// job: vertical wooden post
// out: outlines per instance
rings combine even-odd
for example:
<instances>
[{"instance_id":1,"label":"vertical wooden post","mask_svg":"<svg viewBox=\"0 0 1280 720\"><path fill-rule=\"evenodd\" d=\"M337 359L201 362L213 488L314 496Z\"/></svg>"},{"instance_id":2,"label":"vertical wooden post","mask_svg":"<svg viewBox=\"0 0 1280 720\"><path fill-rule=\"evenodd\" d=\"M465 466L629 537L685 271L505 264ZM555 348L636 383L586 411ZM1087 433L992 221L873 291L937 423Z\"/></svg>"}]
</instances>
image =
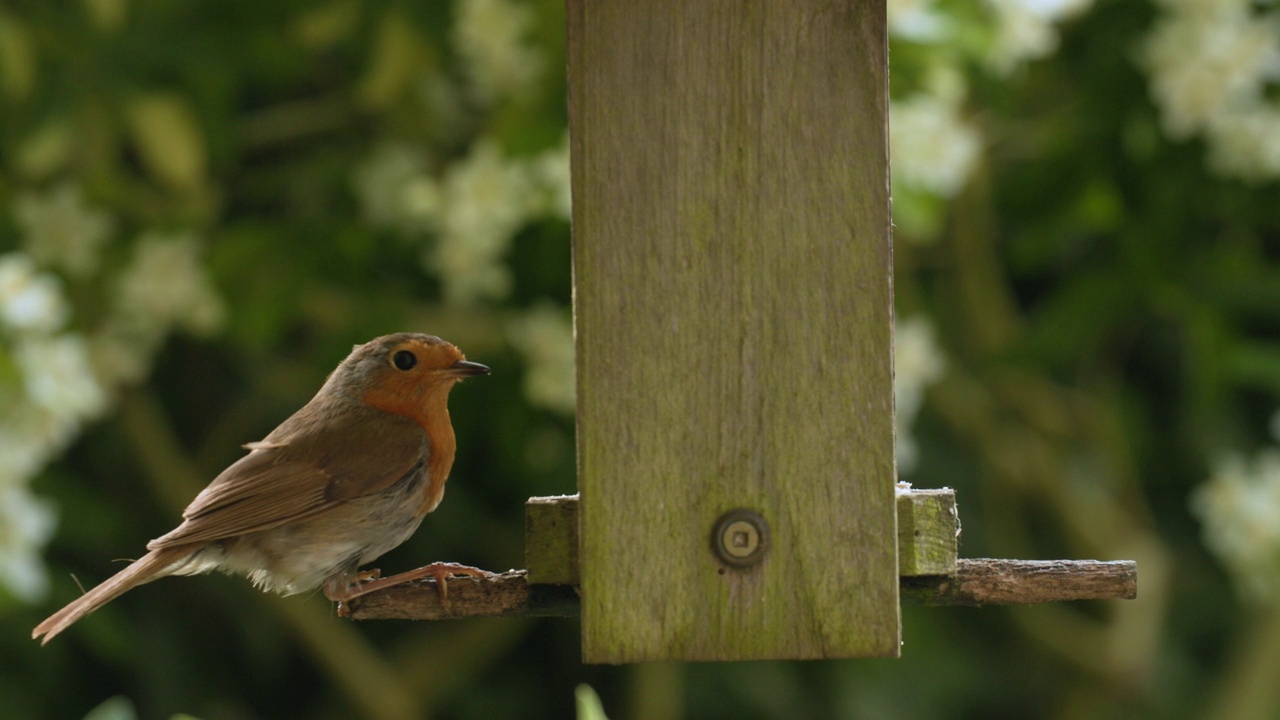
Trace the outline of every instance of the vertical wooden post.
<instances>
[{"instance_id":1,"label":"vertical wooden post","mask_svg":"<svg viewBox=\"0 0 1280 720\"><path fill-rule=\"evenodd\" d=\"M888 207L885 3L855 0L568 0L575 293L579 390L578 423L584 659L589 662L896 656L900 642L895 518L891 346L891 254ZM734 558L763 541L762 561L739 567L714 553L713 526L735 508L752 511L768 525L762 540L749 525L732 525L724 534Z\"/></svg>"}]
</instances>

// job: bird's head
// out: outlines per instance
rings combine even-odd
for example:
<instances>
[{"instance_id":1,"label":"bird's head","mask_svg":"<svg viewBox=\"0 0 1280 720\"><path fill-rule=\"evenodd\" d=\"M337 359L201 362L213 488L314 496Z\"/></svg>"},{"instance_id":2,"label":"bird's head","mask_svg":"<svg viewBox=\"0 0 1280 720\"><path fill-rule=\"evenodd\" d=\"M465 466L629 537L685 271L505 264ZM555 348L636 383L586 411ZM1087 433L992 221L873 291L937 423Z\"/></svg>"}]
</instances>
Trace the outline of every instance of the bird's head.
<instances>
[{"instance_id":1,"label":"bird's head","mask_svg":"<svg viewBox=\"0 0 1280 720\"><path fill-rule=\"evenodd\" d=\"M443 405L452 386L468 377L487 374L491 371L484 365L466 360L464 354L454 345L435 336L417 333L398 333L377 338L355 348L333 373L326 384L335 391L383 411L411 418L424 425L429 413L446 411Z\"/></svg>"}]
</instances>

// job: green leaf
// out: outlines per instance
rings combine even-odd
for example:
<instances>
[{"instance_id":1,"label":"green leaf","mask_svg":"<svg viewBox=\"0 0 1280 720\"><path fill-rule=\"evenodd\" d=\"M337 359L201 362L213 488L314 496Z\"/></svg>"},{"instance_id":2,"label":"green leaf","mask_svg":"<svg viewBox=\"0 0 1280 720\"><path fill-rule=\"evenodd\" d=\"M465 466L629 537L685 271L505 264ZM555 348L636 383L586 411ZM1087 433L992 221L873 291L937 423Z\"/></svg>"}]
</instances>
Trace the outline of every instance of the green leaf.
<instances>
[{"instance_id":1,"label":"green leaf","mask_svg":"<svg viewBox=\"0 0 1280 720\"><path fill-rule=\"evenodd\" d=\"M137 714L133 704L129 699L123 696L115 696L105 701L93 709L85 716L84 720L137 720Z\"/></svg>"},{"instance_id":2,"label":"green leaf","mask_svg":"<svg viewBox=\"0 0 1280 720\"><path fill-rule=\"evenodd\" d=\"M421 76L425 69L424 55L421 41L408 19L394 11L386 14L382 20L373 43L369 67L359 86L359 97L369 108L384 109L396 103L416 77Z\"/></svg>"},{"instance_id":3,"label":"green leaf","mask_svg":"<svg viewBox=\"0 0 1280 720\"><path fill-rule=\"evenodd\" d=\"M173 190L185 193L197 190L205 184L207 165L205 139L193 110L185 98L169 93L154 93L136 97L128 105L128 119L134 142L147 169L159 182Z\"/></svg>"},{"instance_id":4,"label":"green leaf","mask_svg":"<svg viewBox=\"0 0 1280 720\"><path fill-rule=\"evenodd\" d=\"M14 158L14 168L24 177L37 180L49 178L66 167L69 163L74 145L74 134L72 125L66 118L58 117L45 123L19 143Z\"/></svg>"},{"instance_id":5,"label":"green leaf","mask_svg":"<svg viewBox=\"0 0 1280 720\"><path fill-rule=\"evenodd\" d=\"M575 700L577 711L577 720L608 720L600 700L595 691L588 684L579 684L575 690Z\"/></svg>"},{"instance_id":6,"label":"green leaf","mask_svg":"<svg viewBox=\"0 0 1280 720\"><path fill-rule=\"evenodd\" d=\"M8 13L0 12L0 90L13 100L22 100L27 98L35 85L37 67L36 54L27 29Z\"/></svg>"}]
</instances>

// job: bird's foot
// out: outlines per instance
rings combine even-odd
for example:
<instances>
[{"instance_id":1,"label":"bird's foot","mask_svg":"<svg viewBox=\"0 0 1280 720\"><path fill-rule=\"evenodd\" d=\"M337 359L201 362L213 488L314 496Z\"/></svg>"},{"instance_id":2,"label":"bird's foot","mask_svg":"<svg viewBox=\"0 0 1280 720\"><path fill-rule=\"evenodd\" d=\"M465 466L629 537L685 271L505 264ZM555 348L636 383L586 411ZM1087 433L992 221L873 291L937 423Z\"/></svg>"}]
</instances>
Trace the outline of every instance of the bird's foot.
<instances>
[{"instance_id":1,"label":"bird's foot","mask_svg":"<svg viewBox=\"0 0 1280 720\"><path fill-rule=\"evenodd\" d=\"M439 562L377 580L362 587L361 594L375 590L424 578L431 577L436 583L439 596L442 605L448 605L448 577L465 577L484 578L493 577L493 573L477 568L456 563Z\"/></svg>"},{"instance_id":2,"label":"bird's foot","mask_svg":"<svg viewBox=\"0 0 1280 720\"><path fill-rule=\"evenodd\" d=\"M386 588L429 577L435 580L441 604L448 606L448 578L459 576L482 578L494 577L494 573L477 568L456 563L440 562L435 563L387 577L382 577L379 570L372 570L359 573L352 582L335 583L324 588L324 593L327 598L338 603L338 613L341 618L350 615L349 600Z\"/></svg>"}]
</instances>

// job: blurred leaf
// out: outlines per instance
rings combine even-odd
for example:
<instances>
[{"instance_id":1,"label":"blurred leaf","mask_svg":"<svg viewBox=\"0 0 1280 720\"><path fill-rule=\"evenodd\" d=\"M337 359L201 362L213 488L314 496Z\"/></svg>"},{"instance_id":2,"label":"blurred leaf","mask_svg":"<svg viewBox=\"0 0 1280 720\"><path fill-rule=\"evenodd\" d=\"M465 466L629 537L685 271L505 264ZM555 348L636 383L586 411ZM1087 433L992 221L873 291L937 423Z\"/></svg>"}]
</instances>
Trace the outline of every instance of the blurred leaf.
<instances>
[{"instance_id":1,"label":"blurred leaf","mask_svg":"<svg viewBox=\"0 0 1280 720\"><path fill-rule=\"evenodd\" d=\"M293 32L303 46L315 50L327 49L350 37L358 27L362 11L360 3L355 0L334 0L328 3L307 11L297 19L293 26Z\"/></svg>"},{"instance_id":2,"label":"blurred leaf","mask_svg":"<svg viewBox=\"0 0 1280 720\"><path fill-rule=\"evenodd\" d=\"M414 79L424 74L424 55L421 41L407 17L392 9L384 14L372 43L372 54L368 69L359 86L358 93L363 103L374 109L384 109L396 103L403 95Z\"/></svg>"},{"instance_id":3,"label":"blurred leaf","mask_svg":"<svg viewBox=\"0 0 1280 720\"><path fill-rule=\"evenodd\" d=\"M1271 392L1280 395L1280 346L1255 342L1240 342L1232 344L1223 354L1225 370L1233 383L1244 386L1255 386L1267 389Z\"/></svg>"},{"instance_id":4,"label":"blurred leaf","mask_svg":"<svg viewBox=\"0 0 1280 720\"><path fill-rule=\"evenodd\" d=\"M84 720L137 720L137 714L133 704L127 697L117 696L107 700L93 709L85 716Z\"/></svg>"},{"instance_id":5,"label":"blurred leaf","mask_svg":"<svg viewBox=\"0 0 1280 720\"><path fill-rule=\"evenodd\" d=\"M128 13L129 0L82 0L84 6L90 17L99 30L109 33L113 33L119 31L125 23Z\"/></svg>"},{"instance_id":6,"label":"blurred leaf","mask_svg":"<svg viewBox=\"0 0 1280 720\"><path fill-rule=\"evenodd\" d=\"M575 700L577 711L577 720L608 720L598 696L592 687L586 684L580 684L575 691Z\"/></svg>"},{"instance_id":7,"label":"blurred leaf","mask_svg":"<svg viewBox=\"0 0 1280 720\"><path fill-rule=\"evenodd\" d=\"M44 123L33 133L19 143L14 160L14 169L30 180L45 180L65 168L71 159L74 137L72 125L65 117L58 117Z\"/></svg>"},{"instance_id":8,"label":"blurred leaf","mask_svg":"<svg viewBox=\"0 0 1280 720\"><path fill-rule=\"evenodd\" d=\"M14 100L24 100L29 96L35 83L37 69L36 54L27 28L9 13L0 11L0 89Z\"/></svg>"},{"instance_id":9,"label":"blurred leaf","mask_svg":"<svg viewBox=\"0 0 1280 720\"><path fill-rule=\"evenodd\" d=\"M195 191L205 184L207 169L205 140L196 115L189 103L182 97L169 93L154 93L133 98L128 105L128 118L134 142L145 166L158 181L172 189L183 193Z\"/></svg>"},{"instance_id":10,"label":"blurred leaf","mask_svg":"<svg viewBox=\"0 0 1280 720\"><path fill-rule=\"evenodd\" d=\"M1121 198L1115 187L1105 180L1098 180L1089 184L1080 195L1073 210L1074 220L1079 223L1079 229L1097 232L1112 232L1122 223L1124 210Z\"/></svg>"},{"instance_id":11,"label":"blurred leaf","mask_svg":"<svg viewBox=\"0 0 1280 720\"><path fill-rule=\"evenodd\" d=\"M892 212L895 234L916 243L929 243L937 239L938 234L941 230L947 207L945 201L935 195L909 187L895 184L893 188L892 205Z\"/></svg>"}]
</instances>

